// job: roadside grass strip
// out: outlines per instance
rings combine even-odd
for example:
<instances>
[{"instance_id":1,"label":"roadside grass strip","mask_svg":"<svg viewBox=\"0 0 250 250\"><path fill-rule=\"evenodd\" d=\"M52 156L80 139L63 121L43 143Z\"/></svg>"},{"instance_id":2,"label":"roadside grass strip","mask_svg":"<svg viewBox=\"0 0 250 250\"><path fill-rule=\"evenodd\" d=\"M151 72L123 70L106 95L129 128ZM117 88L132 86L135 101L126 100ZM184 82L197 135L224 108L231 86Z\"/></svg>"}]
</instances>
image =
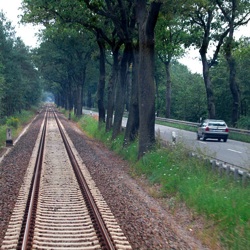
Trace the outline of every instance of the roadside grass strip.
<instances>
[{"instance_id":1,"label":"roadside grass strip","mask_svg":"<svg viewBox=\"0 0 250 250\"><path fill-rule=\"evenodd\" d=\"M137 162L137 155L138 147L136 142L124 147L123 138L123 133L114 141L111 140L111 132L105 133L104 128L98 128L97 121L90 117L84 116L79 123L84 131L105 143L110 149L114 150L118 153L126 160L130 162L133 174L146 176L151 184L156 184L160 186L161 197L172 197L178 201L183 202L197 214L206 219L207 225L207 229L201 237L206 238L206 242L212 242L217 241L227 249L250 249L250 185L243 186L240 180L235 182L231 176L221 176L212 170L205 161L189 156L189 154L182 144L178 144L173 147L162 148L158 145L154 150L148 153L141 159Z\"/></svg>"}]
</instances>

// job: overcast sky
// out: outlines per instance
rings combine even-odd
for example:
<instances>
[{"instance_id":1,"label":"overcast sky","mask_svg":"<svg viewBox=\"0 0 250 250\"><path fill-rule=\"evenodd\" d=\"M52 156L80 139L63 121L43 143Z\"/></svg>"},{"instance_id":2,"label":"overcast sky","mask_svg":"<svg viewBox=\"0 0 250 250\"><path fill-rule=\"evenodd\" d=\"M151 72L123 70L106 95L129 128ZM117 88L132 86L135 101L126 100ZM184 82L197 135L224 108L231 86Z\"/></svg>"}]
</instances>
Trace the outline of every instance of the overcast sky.
<instances>
[{"instance_id":1,"label":"overcast sky","mask_svg":"<svg viewBox=\"0 0 250 250\"><path fill-rule=\"evenodd\" d=\"M12 25L16 27L15 28L17 35L21 37L21 38L27 46L35 47L37 44L37 38L35 37L35 33L38 32L39 28L38 27L31 24L22 25L18 24L18 23L20 19L18 16L22 13L18 8L22 6L21 5L22 0L0 0L0 10L4 10L3 11L8 20L12 22ZM185 65L187 65L191 72L196 73L201 73L202 71L202 65L199 59L200 58L198 50L191 49L190 52L186 53L185 57L179 60L179 61ZM236 38L239 38L242 34L246 36L250 36L250 22L248 26L249 27L245 27L241 28L240 32L236 32Z\"/></svg>"},{"instance_id":2,"label":"overcast sky","mask_svg":"<svg viewBox=\"0 0 250 250\"><path fill-rule=\"evenodd\" d=\"M37 43L37 38L35 37L35 33L40 29L37 27L35 27L31 24L21 25L17 23L20 21L20 17L18 17L22 12L17 8L21 7L21 0L0 0L0 11L1 9L9 21L11 21L12 25L15 26L15 30L18 37L19 36L27 46L35 47Z\"/></svg>"}]
</instances>

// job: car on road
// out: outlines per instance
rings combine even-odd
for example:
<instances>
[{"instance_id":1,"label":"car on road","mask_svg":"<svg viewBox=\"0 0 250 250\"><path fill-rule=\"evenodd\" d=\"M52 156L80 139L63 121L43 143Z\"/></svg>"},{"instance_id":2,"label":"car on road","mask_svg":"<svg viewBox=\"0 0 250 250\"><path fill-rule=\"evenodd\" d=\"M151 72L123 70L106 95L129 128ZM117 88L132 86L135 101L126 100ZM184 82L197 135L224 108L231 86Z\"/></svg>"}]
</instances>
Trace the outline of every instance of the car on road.
<instances>
[{"instance_id":1,"label":"car on road","mask_svg":"<svg viewBox=\"0 0 250 250\"><path fill-rule=\"evenodd\" d=\"M204 141L208 138L214 139L218 139L219 142L220 140L221 142L222 138L225 143L228 139L229 131L227 124L222 120L208 119L203 120L198 127L197 134L197 140L199 140L202 138L203 142Z\"/></svg>"}]
</instances>

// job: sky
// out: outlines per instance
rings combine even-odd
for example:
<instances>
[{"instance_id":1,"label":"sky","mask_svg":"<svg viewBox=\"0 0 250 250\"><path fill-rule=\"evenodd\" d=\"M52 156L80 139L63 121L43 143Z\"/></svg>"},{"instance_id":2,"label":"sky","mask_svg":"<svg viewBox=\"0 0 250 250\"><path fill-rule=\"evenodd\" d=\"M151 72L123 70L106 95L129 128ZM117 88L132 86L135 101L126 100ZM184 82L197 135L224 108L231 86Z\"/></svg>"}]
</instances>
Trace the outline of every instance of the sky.
<instances>
[{"instance_id":1,"label":"sky","mask_svg":"<svg viewBox=\"0 0 250 250\"><path fill-rule=\"evenodd\" d=\"M36 35L34 34L38 32L39 28L38 26L34 26L31 24L22 25L17 23L20 21L20 17L17 16L23 13L19 9L20 6L21 8L21 4L22 0L0 0L0 10L2 10L9 21L11 21L13 26L15 26L16 34L20 37L27 46L34 47L38 46ZM190 49L183 58L179 60L182 64L186 65L192 73L197 73L201 74L202 72L202 65L200 59L199 53L197 49ZM243 34L246 36L250 36L250 22L246 28L246 26L242 28L238 31L236 33L236 38L238 38Z\"/></svg>"},{"instance_id":2,"label":"sky","mask_svg":"<svg viewBox=\"0 0 250 250\"><path fill-rule=\"evenodd\" d=\"M36 27L31 24L27 24L23 25L18 24L21 18L17 17L23 12L18 8L21 7L21 0L0 0L0 9L5 15L8 20L12 22L12 26L15 26L16 35L21 38L26 45L32 47L36 47L37 45L37 38L35 37L35 33L37 33L39 29L37 25Z\"/></svg>"}]
</instances>

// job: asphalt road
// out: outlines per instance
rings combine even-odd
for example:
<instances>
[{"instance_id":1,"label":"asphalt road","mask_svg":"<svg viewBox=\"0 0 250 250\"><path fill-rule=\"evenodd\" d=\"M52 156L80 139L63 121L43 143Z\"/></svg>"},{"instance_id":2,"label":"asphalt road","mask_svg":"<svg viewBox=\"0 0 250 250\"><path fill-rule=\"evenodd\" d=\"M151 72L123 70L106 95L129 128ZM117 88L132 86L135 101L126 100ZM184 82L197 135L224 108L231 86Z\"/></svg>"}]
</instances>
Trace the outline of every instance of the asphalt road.
<instances>
[{"instance_id":1,"label":"asphalt road","mask_svg":"<svg viewBox=\"0 0 250 250\"><path fill-rule=\"evenodd\" d=\"M172 142L172 132L174 131L176 135L177 143L179 142L184 143L185 146L195 152L198 152L205 155L216 159L230 165L239 167L250 171L250 143L246 143L232 140L228 139L227 142L220 142L216 139L208 139L205 141L199 140L199 142L196 138L196 133L194 132L187 131L165 126L156 124L155 129L156 133L160 135L161 139L167 141ZM127 118L123 118L122 126L126 127ZM86 113L90 113L87 110Z\"/></svg>"},{"instance_id":2,"label":"asphalt road","mask_svg":"<svg viewBox=\"0 0 250 250\"><path fill-rule=\"evenodd\" d=\"M198 140L195 132L187 131L165 126L156 124L155 129L156 133L160 135L161 139L167 141L172 142L172 132L174 131L176 135L177 142L184 143L185 146L195 152L198 152L212 158L214 158L230 165L239 167L246 170L250 171L250 144L248 143L241 142L228 139L227 142L223 142L223 140L219 143L217 139L207 139L206 141ZM123 120L123 126L126 126L127 119L125 117Z\"/></svg>"},{"instance_id":3,"label":"asphalt road","mask_svg":"<svg viewBox=\"0 0 250 250\"><path fill-rule=\"evenodd\" d=\"M228 139L227 142L220 142L216 139L207 139L206 141L198 140L196 138L196 133L177 129L160 125L156 125L156 130L160 135L163 140L172 141L172 131L175 131L177 139L177 142L182 142L189 148L193 150L226 163L246 169L250 172L250 144L232 140Z\"/></svg>"}]
</instances>

